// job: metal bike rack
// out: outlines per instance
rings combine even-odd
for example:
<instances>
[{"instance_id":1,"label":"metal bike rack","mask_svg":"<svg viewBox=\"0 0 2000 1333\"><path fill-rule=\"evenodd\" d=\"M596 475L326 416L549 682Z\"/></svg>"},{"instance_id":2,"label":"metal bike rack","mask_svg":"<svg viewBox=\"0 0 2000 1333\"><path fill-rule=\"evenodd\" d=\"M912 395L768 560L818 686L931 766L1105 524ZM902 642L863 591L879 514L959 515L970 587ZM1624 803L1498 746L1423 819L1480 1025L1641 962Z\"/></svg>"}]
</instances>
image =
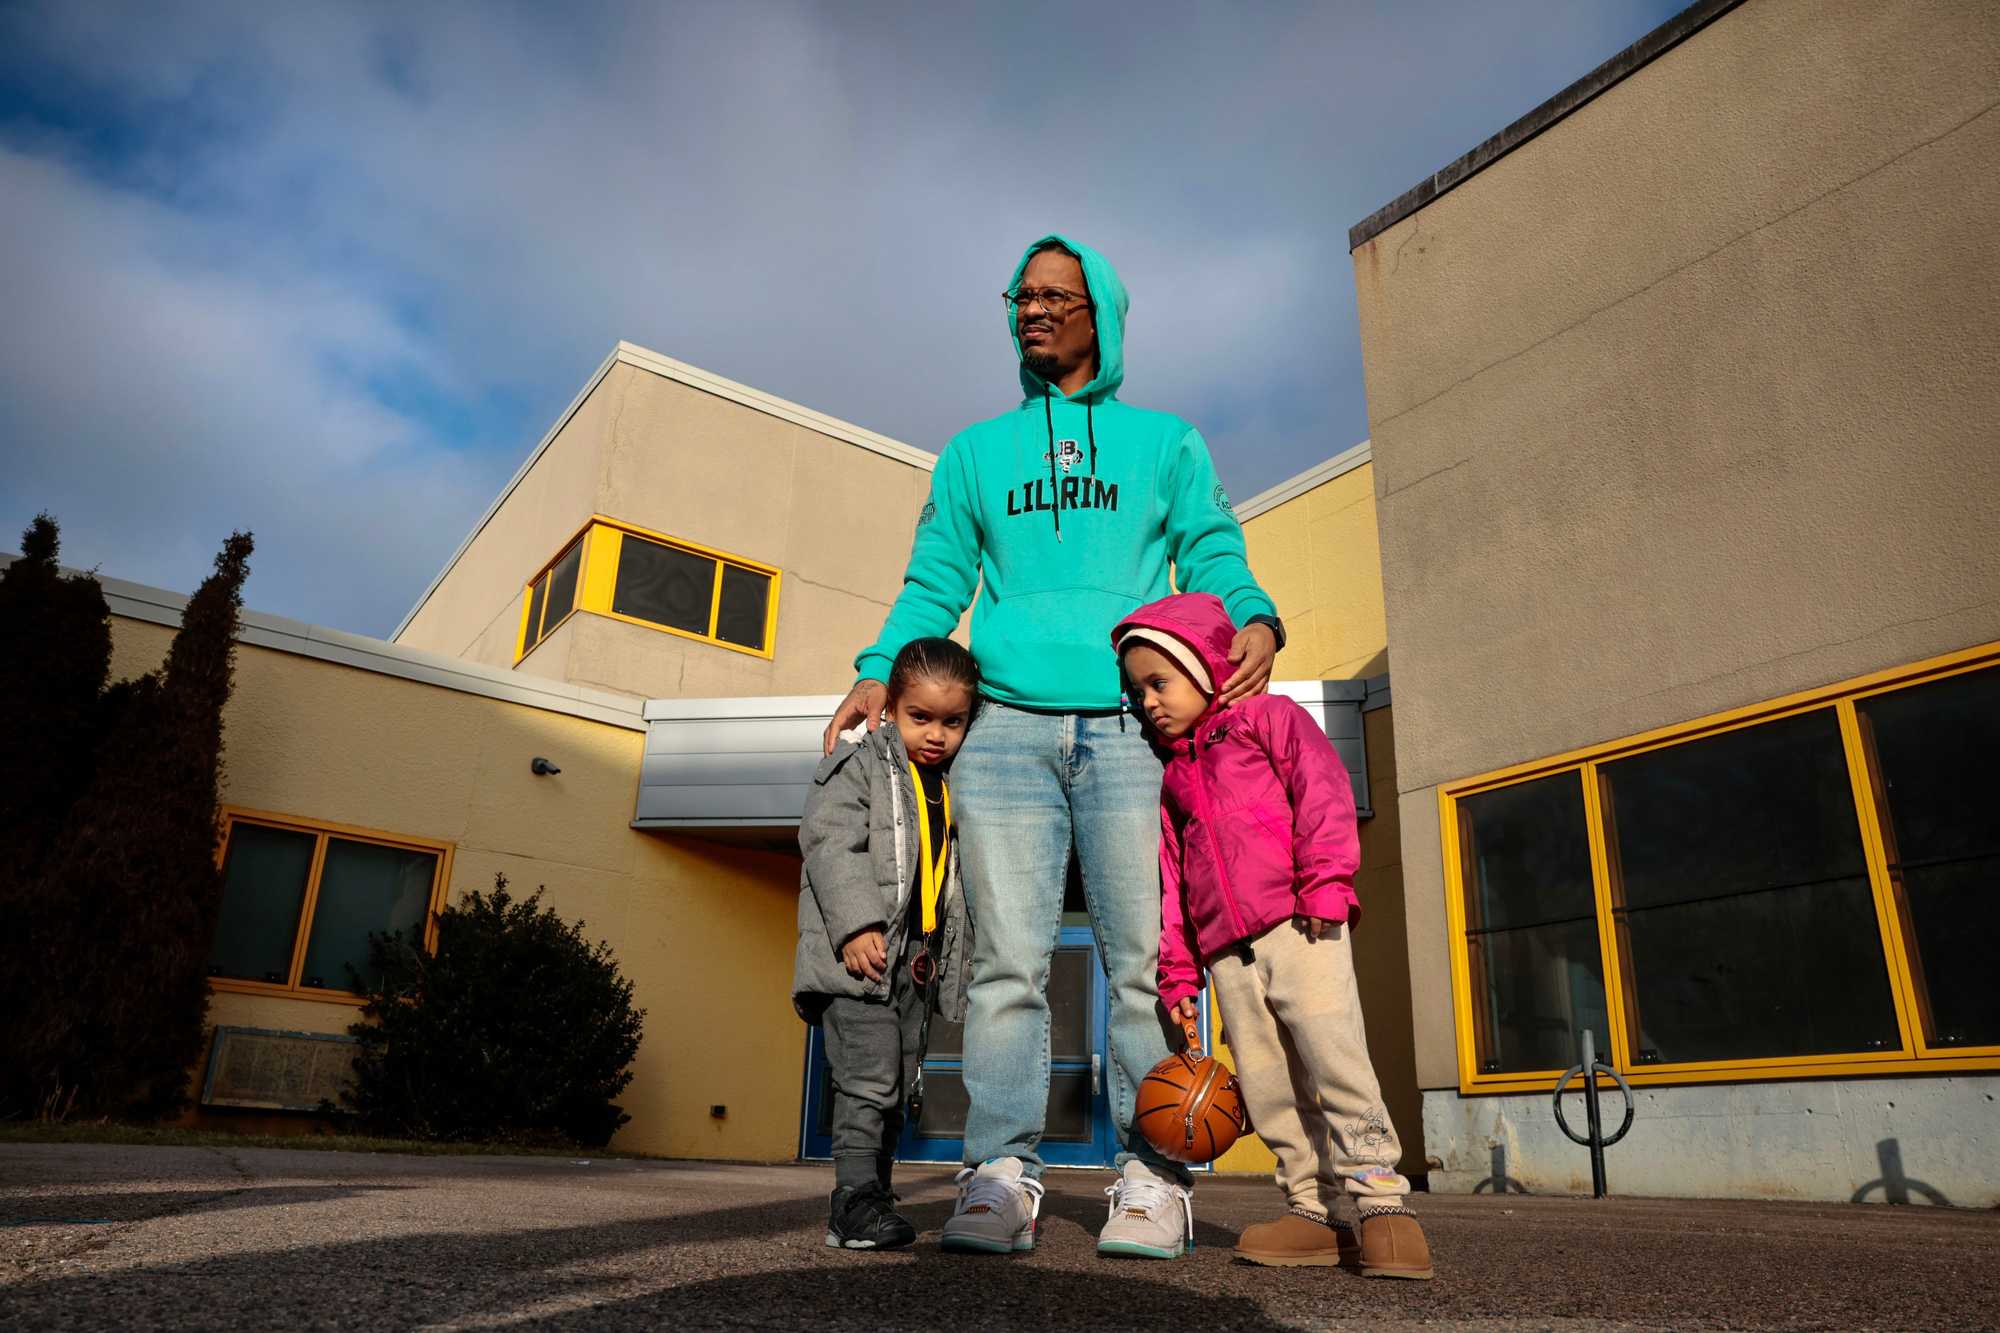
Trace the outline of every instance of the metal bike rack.
<instances>
[{"instance_id":1,"label":"metal bike rack","mask_svg":"<svg viewBox=\"0 0 2000 1333\"><path fill-rule=\"evenodd\" d=\"M1557 1124L1567 1138L1590 1149L1592 1170L1593 1197L1601 1198L1607 1195L1604 1149L1622 1139L1633 1124L1635 1103L1631 1088L1615 1069L1597 1058L1593 1033L1587 1028L1580 1035L1580 1063L1562 1074L1554 1091L1553 1108ZM1597 1077L1598 1072L1608 1075L1621 1091L1625 1102L1625 1114L1618 1130L1607 1137L1603 1134ZM1563 1115L1562 1098L1568 1082L1580 1075L1584 1076L1582 1090L1586 1104L1588 1135L1579 1135L1567 1123Z\"/></svg>"}]
</instances>

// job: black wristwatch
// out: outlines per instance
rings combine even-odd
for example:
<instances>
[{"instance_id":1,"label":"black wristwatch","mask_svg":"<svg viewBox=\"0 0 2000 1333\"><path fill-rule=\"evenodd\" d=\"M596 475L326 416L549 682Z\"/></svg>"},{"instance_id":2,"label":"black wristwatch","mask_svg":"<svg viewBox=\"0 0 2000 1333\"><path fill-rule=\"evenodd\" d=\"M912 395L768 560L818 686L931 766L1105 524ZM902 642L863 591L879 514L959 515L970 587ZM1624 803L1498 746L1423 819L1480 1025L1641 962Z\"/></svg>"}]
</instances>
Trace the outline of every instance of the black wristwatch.
<instances>
[{"instance_id":1,"label":"black wristwatch","mask_svg":"<svg viewBox=\"0 0 2000 1333\"><path fill-rule=\"evenodd\" d=\"M1271 628L1275 637L1277 650L1283 650L1287 641L1286 632L1281 620L1274 615L1258 614L1249 618L1245 625L1262 624Z\"/></svg>"}]
</instances>

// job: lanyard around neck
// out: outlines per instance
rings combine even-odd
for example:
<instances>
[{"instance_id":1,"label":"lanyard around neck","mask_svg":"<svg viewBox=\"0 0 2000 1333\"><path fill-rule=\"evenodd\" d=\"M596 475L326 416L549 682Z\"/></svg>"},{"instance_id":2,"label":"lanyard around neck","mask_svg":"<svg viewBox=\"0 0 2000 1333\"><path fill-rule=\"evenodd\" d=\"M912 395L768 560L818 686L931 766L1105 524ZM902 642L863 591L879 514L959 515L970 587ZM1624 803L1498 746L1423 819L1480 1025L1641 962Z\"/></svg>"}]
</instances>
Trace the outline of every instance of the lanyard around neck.
<instances>
[{"instance_id":1,"label":"lanyard around neck","mask_svg":"<svg viewBox=\"0 0 2000 1333\"><path fill-rule=\"evenodd\" d=\"M940 776L942 812L942 846L933 846L923 777L915 761L910 761L909 768L918 799L917 821L921 856L919 885L921 909L921 929L927 936L937 929L937 905L941 896L948 866L948 847L952 825L949 786Z\"/></svg>"}]
</instances>

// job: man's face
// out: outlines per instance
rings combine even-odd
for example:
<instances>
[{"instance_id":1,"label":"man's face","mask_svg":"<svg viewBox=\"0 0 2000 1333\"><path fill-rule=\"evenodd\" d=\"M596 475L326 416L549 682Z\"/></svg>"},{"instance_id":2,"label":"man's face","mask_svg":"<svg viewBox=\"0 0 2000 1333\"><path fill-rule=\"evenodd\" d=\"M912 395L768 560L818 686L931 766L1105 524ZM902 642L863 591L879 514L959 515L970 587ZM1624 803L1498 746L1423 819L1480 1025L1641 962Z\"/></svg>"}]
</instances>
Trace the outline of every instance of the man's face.
<instances>
[{"instance_id":1,"label":"man's face","mask_svg":"<svg viewBox=\"0 0 2000 1333\"><path fill-rule=\"evenodd\" d=\"M1055 315L1040 302L1016 302L1015 313L1025 364L1044 380L1055 383L1093 359L1095 352L1094 318L1081 265L1075 257L1059 250L1045 250L1033 255L1024 271L1017 290L1057 289L1083 299L1072 301L1063 315Z\"/></svg>"}]
</instances>

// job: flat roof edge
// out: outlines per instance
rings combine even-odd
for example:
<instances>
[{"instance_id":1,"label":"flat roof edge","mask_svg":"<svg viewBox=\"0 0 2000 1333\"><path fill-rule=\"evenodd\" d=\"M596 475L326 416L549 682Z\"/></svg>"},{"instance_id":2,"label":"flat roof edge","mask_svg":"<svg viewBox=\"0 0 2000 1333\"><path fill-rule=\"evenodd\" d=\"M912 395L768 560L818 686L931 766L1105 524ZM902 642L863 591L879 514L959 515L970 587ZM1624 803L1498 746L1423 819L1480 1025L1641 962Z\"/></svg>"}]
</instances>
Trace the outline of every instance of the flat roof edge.
<instances>
[{"instance_id":1,"label":"flat roof edge","mask_svg":"<svg viewBox=\"0 0 2000 1333\"><path fill-rule=\"evenodd\" d=\"M370 672L639 731L646 730L641 699L612 692L531 677L301 621L243 609L239 614L238 643L315 659ZM189 597L171 591L94 573L112 615L173 628L179 626ZM0 553L0 568L19 557Z\"/></svg>"},{"instance_id":2,"label":"flat roof edge","mask_svg":"<svg viewBox=\"0 0 2000 1333\"><path fill-rule=\"evenodd\" d=\"M925 471L935 470L936 455L930 452L666 356L639 345L620 340L613 354L618 360L677 381Z\"/></svg>"},{"instance_id":3,"label":"flat roof edge","mask_svg":"<svg viewBox=\"0 0 2000 1333\"><path fill-rule=\"evenodd\" d=\"M1350 253L1402 220L1415 213L1551 127L1744 2L1740 0L1699 0L1463 155L1349 228Z\"/></svg>"},{"instance_id":4,"label":"flat roof edge","mask_svg":"<svg viewBox=\"0 0 2000 1333\"><path fill-rule=\"evenodd\" d=\"M1234 508L1239 522L1247 522L1313 489L1372 461L1372 441L1366 440L1259 493Z\"/></svg>"}]
</instances>

